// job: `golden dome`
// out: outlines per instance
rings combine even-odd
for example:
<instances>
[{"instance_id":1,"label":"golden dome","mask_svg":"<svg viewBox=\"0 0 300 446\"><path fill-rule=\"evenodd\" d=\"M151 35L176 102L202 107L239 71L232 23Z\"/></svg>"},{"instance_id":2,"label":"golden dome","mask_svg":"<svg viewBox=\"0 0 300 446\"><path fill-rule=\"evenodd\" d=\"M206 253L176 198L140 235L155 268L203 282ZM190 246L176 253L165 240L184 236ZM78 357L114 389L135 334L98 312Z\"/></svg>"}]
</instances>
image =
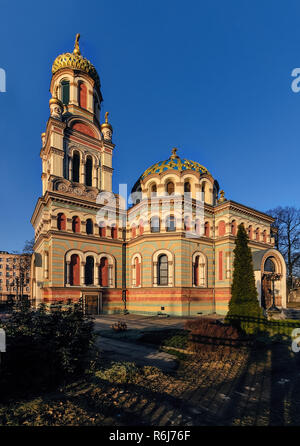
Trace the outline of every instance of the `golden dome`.
<instances>
[{"instance_id":1,"label":"golden dome","mask_svg":"<svg viewBox=\"0 0 300 446\"><path fill-rule=\"evenodd\" d=\"M101 131L105 129L106 128L110 129L111 131L113 130L111 125L112 124L108 123L108 118L109 112L106 112L105 115L105 123L101 124Z\"/></svg>"},{"instance_id":2,"label":"golden dome","mask_svg":"<svg viewBox=\"0 0 300 446\"><path fill-rule=\"evenodd\" d=\"M94 80L97 87L100 88L100 80L97 72L95 68L91 62L87 59L82 56L79 47L79 42L80 34L77 34L76 36L74 49L72 54L68 52L60 55L56 57L52 66L52 74L54 74L61 69L66 68L70 68L74 70L78 70L82 71L86 73Z\"/></svg>"},{"instance_id":3,"label":"golden dome","mask_svg":"<svg viewBox=\"0 0 300 446\"><path fill-rule=\"evenodd\" d=\"M181 158L176 154L177 150L175 147L172 151L172 155L167 160L156 163L151 166L141 175L140 179L143 180L149 175L155 173L160 173L164 172L168 170L176 170L180 172L187 170L192 170L200 173L201 174L206 174L211 175L207 169L204 166L197 162L185 159L186 158Z\"/></svg>"}]
</instances>

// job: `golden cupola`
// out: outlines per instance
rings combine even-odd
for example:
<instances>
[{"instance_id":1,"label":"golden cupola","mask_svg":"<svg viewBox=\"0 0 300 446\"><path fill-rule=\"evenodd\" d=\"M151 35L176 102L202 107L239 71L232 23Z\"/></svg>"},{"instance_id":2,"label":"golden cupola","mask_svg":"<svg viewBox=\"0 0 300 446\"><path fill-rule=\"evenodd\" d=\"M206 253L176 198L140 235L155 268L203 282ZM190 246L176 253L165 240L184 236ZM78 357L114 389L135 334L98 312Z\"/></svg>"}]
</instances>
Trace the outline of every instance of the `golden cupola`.
<instances>
[{"instance_id":1,"label":"golden cupola","mask_svg":"<svg viewBox=\"0 0 300 446\"><path fill-rule=\"evenodd\" d=\"M56 57L52 66L52 73L53 75L60 70L66 68L70 68L74 70L78 70L87 73L95 82L95 86L100 90L100 81L99 76L93 64L87 59L82 56L80 50L79 46L79 42L80 34L76 34L74 49L72 53L67 52L60 55Z\"/></svg>"}]
</instances>

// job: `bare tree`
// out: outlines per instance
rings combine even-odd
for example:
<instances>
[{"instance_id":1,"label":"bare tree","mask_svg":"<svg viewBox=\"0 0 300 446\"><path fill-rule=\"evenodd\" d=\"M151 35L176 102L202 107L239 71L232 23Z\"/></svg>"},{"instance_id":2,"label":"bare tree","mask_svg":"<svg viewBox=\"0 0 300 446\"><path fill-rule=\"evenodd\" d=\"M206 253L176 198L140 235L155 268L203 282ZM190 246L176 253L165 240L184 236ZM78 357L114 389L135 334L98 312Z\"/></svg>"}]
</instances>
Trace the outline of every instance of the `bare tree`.
<instances>
[{"instance_id":1,"label":"bare tree","mask_svg":"<svg viewBox=\"0 0 300 446\"><path fill-rule=\"evenodd\" d=\"M34 239L30 240L26 240L24 246L22 253L13 250L13 253L18 254L16 266L16 271L17 275L13 278L13 285L16 291L16 299L23 299L24 293L26 296L27 292L23 293L29 286L30 280L31 258L33 253Z\"/></svg>"},{"instance_id":2,"label":"bare tree","mask_svg":"<svg viewBox=\"0 0 300 446\"><path fill-rule=\"evenodd\" d=\"M26 240L24 245L23 252L25 254L32 254L33 252L34 242L35 242L34 238L30 240Z\"/></svg>"},{"instance_id":3,"label":"bare tree","mask_svg":"<svg viewBox=\"0 0 300 446\"><path fill-rule=\"evenodd\" d=\"M300 210L293 207L285 206L287 207L277 207L266 212L274 218L275 218L274 227L278 228L278 232L276 238L276 246L282 254L285 259L287 265L288 283L291 287L293 275L300 275Z\"/></svg>"}]
</instances>

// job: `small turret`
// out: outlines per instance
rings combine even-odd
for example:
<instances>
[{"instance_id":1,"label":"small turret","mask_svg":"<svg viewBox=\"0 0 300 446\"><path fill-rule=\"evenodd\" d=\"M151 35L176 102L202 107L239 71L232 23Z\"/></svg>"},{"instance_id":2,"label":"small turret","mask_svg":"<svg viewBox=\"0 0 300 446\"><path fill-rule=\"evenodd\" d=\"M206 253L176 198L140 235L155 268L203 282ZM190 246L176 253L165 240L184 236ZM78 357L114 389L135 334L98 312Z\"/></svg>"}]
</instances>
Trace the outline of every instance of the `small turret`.
<instances>
[{"instance_id":1,"label":"small turret","mask_svg":"<svg viewBox=\"0 0 300 446\"><path fill-rule=\"evenodd\" d=\"M105 115L105 124L104 122L101 126L101 131L103 135L104 140L111 141L112 139L113 128L112 128L111 124L108 123L108 118L109 112L106 112Z\"/></svg>"},{"instance_id":2,"label":"small turret","mask_svg":"<svg viewBox=\"0 0 300 446\"><path fill-rule=\"evenodd\" d=\"M49 101L50 113L51 117L61 120L62 115L64 107L63 103L58 99L58 86L56 86L55 92L51 99Z\"/></svg>"}]
</instances>

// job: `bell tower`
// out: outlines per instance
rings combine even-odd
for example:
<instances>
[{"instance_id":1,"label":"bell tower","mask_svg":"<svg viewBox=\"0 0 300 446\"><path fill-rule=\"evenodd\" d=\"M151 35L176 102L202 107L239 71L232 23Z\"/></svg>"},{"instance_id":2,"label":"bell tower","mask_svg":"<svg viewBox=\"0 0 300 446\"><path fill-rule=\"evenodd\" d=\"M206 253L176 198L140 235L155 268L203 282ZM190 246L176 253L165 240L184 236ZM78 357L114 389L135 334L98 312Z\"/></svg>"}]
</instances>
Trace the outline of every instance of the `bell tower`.
<instances>
[{"instance_id":1,"label":"bell tower","mask_svg":"<svg viewBox=\"0 0 300 446\"><path fill-rule=\"evenodd\" d=\"M106 113L105 123L100 126L100 118L101 104L103 100L100 88L100 81L97 71L90 61L82 56L79 45L80 35L77 33L73 52L59 55L55 60L52 67L52 77L50 87L51 98L49 102L50 114L45 133L42 133L42 148L41 152L42 164L42 173L43 195L48 190L53 190L53 181L59 178L63 178L72 183L77 183L91 187L96 190L112 191L112 154L114 146L112 142L112 128L107 119L108 113Z\"/></svg>"},{"instance_id":2,"label":"bell tower","mask_svg":"<svg viewBox=\"0 0 300 446\"><path fill-rule=\"evenodd\" d=\"M33 281L33 297L40 301L51 301L65 296L79 298L82 290L73 288L70 277L72 256L66 254L72 247L75 251L81 243L89 243L92 251L100 251L99 228L96 223L96 212L102 206L96 203L96 198L100 191L112 192L112 157L114 146L112 139L113 129L108 120L108 112L106 112L104 122L100 123L102 96L99 76L93 64L81 54L79 43L80 34L76 34L74 50L57 56L52 66L52 76L50 86L51 97L49 101L50 114L45 131L41 136L42 144L40 155L42 162L42 194L37 203L31 221L35 230L35 264L32 271ZM92 275L85 271L85 260L81 257L78 269L78 287L86 285L86 274ZM99 284L96 274L98 270L95 259L93 269L95 276L92 283Z\"/></svg>"}]
</instances>

